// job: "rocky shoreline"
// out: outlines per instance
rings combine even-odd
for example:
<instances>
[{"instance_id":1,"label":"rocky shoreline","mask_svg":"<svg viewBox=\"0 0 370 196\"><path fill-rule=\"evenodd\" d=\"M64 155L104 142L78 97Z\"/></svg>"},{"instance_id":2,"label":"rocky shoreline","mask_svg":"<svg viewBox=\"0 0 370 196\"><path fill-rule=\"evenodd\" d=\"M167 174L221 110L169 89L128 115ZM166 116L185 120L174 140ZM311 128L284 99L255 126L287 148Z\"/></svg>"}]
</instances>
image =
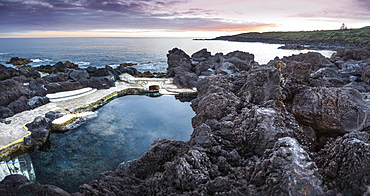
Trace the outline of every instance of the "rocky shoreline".
<instances>
[{"instance_id":1,"label":"rocky shoreline","mask_svg":"<svg viewBox=\"0 0 370 196\"><path fill-rule=\"evenodd\" d=\"M53 65L44 65L36 67L32 67L28 65L23 65L30 62L30 60L16 57L14 57L7 63L15 65L21 65L17 68L7 67L0 64L0 88L1 92L0 99L0 119L4 119L20 112L38 107L49 102L49 101L45 94L57 93L55 92L69 91L89 87L96 89L108 89L115 86L114 82L118 80L120 74L127 73L134 76L141 77L154 77L159 76L164 77L160 74L140 73L130 64L124 63L114 69L114 68L107 66L104 68L89 67L85 69L77 67L79 66L68 61L64 63L63 62L59 62ZM46 74L42 78L40 72Z\"/></svg>"},{"instance_id":2,"label":"rocky shoreline","mask_svg":"<svg viewBox=\"0 0 370 196\"><path fill-rule=\"evenodd\" d=\"M268 36L263 36L263 33L251 33L235 35L226 36L222 36L211 39L196 39L199 40L218 40L238 42L257 42L273 44L282 44L285 46L281 46L280 49L286 49L301 50L305 49L318 50L335 50L347 48L354 48L369 47L369 40L361 41L347 41L334 36L329 32L322 31L320 35L320 31L314 32L311 34L314 34L318 37L312 37L312 35L303 35L306 33L311 33L309 32L301 32L301 35L298 36L299 32L268 32L264 34L275 34ZM292 35L292 38L286 37L280 35L287 35L290 33L295 33L295 35ZM349 34L344 36L350 37L355 35L358 36L357 34ZM310 39L304 39L305 36L310 37ZM350 30L346 32L352 32ZM322 38L317 39L321 36Z\"/></svg>"},{"instance_id":3,"label":"rocky shoreline","mask_svg":"<svg viewBox=\"0 0 370 196\"><path fill-rule=\"evenodd\" d=\"M192 107L197 115L192 119L193 133L189 142L171 141L158 138L143 156L132 161L120 164L117 170L103 173L96 180L80 186L80 192L71 195L244 195L361 195L370 194L369 189L370 173L369 169L370 141L369 127L370 123L370 48L339 48L336 54L329 59L318 53L311 52L272 60L266 66L255 63L253 54L237 51L227 54L217 54L213 55L204 49L190 56L181 50L176 48L169 51L167 77L173 77L177 86L190 88L197 87L198 97L192 101ZM5 178L0 184L0 190L9 195L32 193L36 195L70 195L58 187L30 182L22 175L12 175Z\"/></svg>"}]
</instances>

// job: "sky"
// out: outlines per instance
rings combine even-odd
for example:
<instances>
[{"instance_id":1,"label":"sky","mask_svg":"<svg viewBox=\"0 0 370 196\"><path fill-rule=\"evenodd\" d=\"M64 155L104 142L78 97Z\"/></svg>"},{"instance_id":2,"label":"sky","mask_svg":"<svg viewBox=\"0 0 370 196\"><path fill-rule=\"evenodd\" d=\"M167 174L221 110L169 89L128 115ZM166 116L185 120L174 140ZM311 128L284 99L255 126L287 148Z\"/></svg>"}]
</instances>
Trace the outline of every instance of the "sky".
<instances>
[{"instance_id":1,"label":"sky","mask_svg":"<svg viewBox=\"0 0 370 196\"><path fill-rule=\"evenodd\" d=\"M211 38L224 35L230 35L247 32L286 31L299 31L337 29L344 23L350 28L359 28L370 25L370 0L0 0L0 38L17 37L180 37Z\"/></svg>"}]
</instances>

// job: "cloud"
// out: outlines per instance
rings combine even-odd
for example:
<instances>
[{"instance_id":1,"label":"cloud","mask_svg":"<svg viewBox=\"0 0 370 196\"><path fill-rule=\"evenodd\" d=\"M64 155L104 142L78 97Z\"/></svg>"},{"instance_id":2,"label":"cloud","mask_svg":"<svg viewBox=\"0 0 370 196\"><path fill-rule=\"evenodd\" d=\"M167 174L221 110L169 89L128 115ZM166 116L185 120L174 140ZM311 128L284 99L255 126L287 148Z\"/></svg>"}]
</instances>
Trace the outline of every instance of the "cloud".
<instances>
[{"instance_id":1,"label":"cloud","mask_svg":"<svg viewBox=\"0 0 370 196\"><path fill-rule=\"evenodd\" d=\"M223 30L221 31L242 30L257 29L265 24L237 24L224 22L222 18L215 18L211 16L218 15L219 11L197 8L179 9L179 6L187 2L186 0L79 0L75 1L69 0L16 0L18 1L3 0L0 6L1 15L0 20L5 22L0 23L0 33L13 32L36 31L75 31L105 29L158 29L181 30L199 30L204 29L208 31Z\"/></svg>"},{"instance_id":2,"label":"cloud","mask_svg":"<svg viewBox=\"0 0 370 196\"><path fill-rule=\"evenodd\" d=\"M205 26L201 27L196 27L184 28L181 30L188 30L195 31L193 30L200 31L223 31L227 32L244 31L255 31L264 30L262 29L277 27L277 25L275 24L252 23L243 24L227 23L223 22L213 21L213 23L211 24L205 24Z\"/></svg>"},{"instance_id":3,"label":"cloud","mask_svg":"<svg viewBox=\"0 0 370 196\"><path fill-rule=\"evenodd\" d=\"M370 1L368 0L357 0L360 5L370 11Z\"/></svg>"},{"instance_id":4,"label":"cloud","mask_svg":"<svg viewBox=\"0 0 370 196\"><path fill-rule=\"evenodd\" d=\"M360 12L353 12L353 10L341 10L337 9L339 10L324 10L309 12L305 12L297 14L292 15L292 17L314 18L319 18L321 19L325 18L329 20L348 19L364 20L368 20L370 19L370 15L366 13Z\"/></svg>"},{"instance_id":5,"label":"cloud","mask_svg":"<svg viewBox=\"0 0 370 196\"><path fill-rule=\"evenodd\" d=\"M69 23L89 23L95 21L87 21L93 19L107 22L109 21L107 17L112 17L110 21L117 20L124 20L128 18L135 18L139 19L151 16L153 12L157 12L176 4L185 2L187 1L175 0L156 0L152 1L146 0L137 0L133 1L125 0L80 0L76 1L68 0L11 0L3 0L0 5L0 20L5 21L5 25L2 21L0 25L5 26L3 25L31 27L32 25L53 24L59 25Z\"/></svg>"},{"instance_id":6,"label":"cloud","mask_svg":"<svg viewBox=\"0 0 370 196\"><path fill-rule=\"evenodd\" d=\"M330 6L324 7L318 10L313 11L303 12L296 14L291 15L291 17L315 18L330 20L358 20L363 21L370 20L370 13L369 15L370 7L370 1L368 0L344 0L336 2L338 4L334 4Z\"/></svg>"}]
</instances>

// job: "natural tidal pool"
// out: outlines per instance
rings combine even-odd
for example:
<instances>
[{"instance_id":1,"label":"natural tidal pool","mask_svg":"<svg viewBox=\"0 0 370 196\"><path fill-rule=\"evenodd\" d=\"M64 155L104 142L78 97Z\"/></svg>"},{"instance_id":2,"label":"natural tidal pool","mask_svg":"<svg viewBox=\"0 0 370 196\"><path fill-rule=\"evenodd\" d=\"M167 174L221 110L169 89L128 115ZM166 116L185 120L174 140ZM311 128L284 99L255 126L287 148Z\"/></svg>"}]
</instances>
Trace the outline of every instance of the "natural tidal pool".
<instances>
[{"instance_id":1,"label":"natural tidal pool","mask_svg":"<svg viewBox=\"0 0 370 196\"><path fill-rule=\"evenodd\" d=\"M97 178L100 173L111 170L115 170L120 163L140 157L148 148L155 139L160 138L174 140L188 141L192 132L191 119L195 114L190 106L190 102L181 102L174 97L165 95L156 98L140 95L128 95L116 99L99 109L96 116L87 120L81 125L63 134L52 134L50 138L51 146L49 152L34 151L31 156L36 175L36 181L45 184L52 184L60 187L69 192L76 192L81 184L89 182Z\"/></svg>"}]
</instances>

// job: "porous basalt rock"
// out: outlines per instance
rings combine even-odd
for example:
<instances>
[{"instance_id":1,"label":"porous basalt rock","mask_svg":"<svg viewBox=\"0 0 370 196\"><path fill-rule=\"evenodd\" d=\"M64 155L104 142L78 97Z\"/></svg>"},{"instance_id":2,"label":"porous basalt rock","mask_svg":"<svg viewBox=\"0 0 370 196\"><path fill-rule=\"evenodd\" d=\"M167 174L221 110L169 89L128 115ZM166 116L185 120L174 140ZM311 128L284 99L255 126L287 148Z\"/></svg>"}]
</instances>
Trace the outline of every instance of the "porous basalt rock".
<instances>
[{"instance_id":1,"label":"porous basalt rock","mask_svg":"<svg viewBox=\"0 0 370 196\"><path fill-rule=\"evenodd\" d=\"M286 83L294 84L298 84L303 85L301 84L309 85L310 83L311 74L317 71L322 68L331 67L335 67L335 65L319 53L314 52L310 52L305 54L293 55L289 57L285 57L281 59L275 59L275 61L282 61L285 65L282 71L282 76ZM269 63L274 63L273 61Z\"/></svg>"},{"instance_id":2,"label":"porous basalt rock","mask_svg":"<svg viewBox=\"0 0 370 196\"><path fill-rule=\"evenodd\" d=\"M198 78L196 74L192 72L192 66L190 57L183 51L177 48L173 48L175 49L170 50L168 54L167 55L167 65L168 63L167 73L166 77L173 77L174 79L174 83L179 86L182 87L194 87L196 83Z\"/></svg>"},{"instance_id":3,"label":"porous basalt rock","mask_svg":"<svg viewBox=\"0 0 370 196\"><path fill-rule=\"evenodd\" d=\"M180 87L191 88L197 86L199 76L207 76L217 74L227 75L249 70L251 66L254 61L254 56L255 55L240 51L231 52L225 55L218 53L213 56L205 48L193 54L191 57L184 52L180 49L174 48L167 54L168 62L167 60L168 65L166 77L174 77L174 83Z\"/></svg>"},{"instance_id":4,"label":"porous basalt rock","mask_svg":"<svg viewBox=\"0 0 370 196\"><path fill-rule=\"evenodd\" d=\"M364 60L370 58L370 52L369 48L340 48L342 49L338 49L336 54L333 58L338 57L343 60L346 61L351 59L356 60Z\"/></svg>"},{"instance_id":5,"label":"porous basalt rock","mask_svg":"<svg viewBox=\"0 0 370 196\"><path fill-rule=\"evenodd\" d=\"M257 164L256 169L253 173L251 183L256 184L259 195L324 195L324 191L322 185L321 177L318 173L318 168L309 155L294 138L288 137L284 137L279 139L271 150L266 151L263 160Z\"/></svg>"},{"instance_id":6,"label":"porous basalt rock","mask_svg":"<svg viewBox=\"0 0 370 196\"><path fill-rule=\"evenodd\" d=\"M332 133L343 134L347 132L362 130L370 125L369 117L370 109L370 105L364 102L362 98L362 94L353 88L332 88L318 87L316 88L310 88L296 95L294 99L293 109L293 113L297 119L299 121L312 127L321 133Z\"/></svg>"},{"instance_id":7,"label":"porous basalt rock","mask_svg":"<svg viewBox=\"0 0 370 196\"><path fill-rule=\"evenodd\" d=\"M16 57L12 57L8 62L5 63L9 64L18 65L23 65L33 62L33 61L29 59Z\"/></svg>"},{"instance_id":8,"label":"porous basalt rock","mask_svg":"<svg viewBox=\"0 0 370 196\"><path fill-rule=\"evenodd\" d=\"M285 98L282 92L282 89L280 85L281 81L281 77L280 70L276 69L277 68L263 67L256 66L247 73L246 81L244 85L240 90L240 95L245 101L250 102L256 104L262 103L263 101L274 100L284 100Z\"/></svg>"},{"instance_id":9,"label":"porous basalt rock","mask_svg":"<svg viewBox=\"0 0 370 196\"><path fill-rule=\"evenodd\" d=\"M315 161L323 178L323 182L327 185L328 189L332 190L336 193L344 193L350 195L365 195L369 194L368 183L370 179L370 159L369 161L370 153L370 137L369 133L354 131L346 134L342 137L334 138L330 139L327 143L315 156Z\"/></svg>"},{"instance_id":10,"label":"porous basalt rock","mask_svg":"<svg viewBox=\"0 0 370 196\"><path fill-rule=\"evenodd\" d=\"M72 70L69 74L69 78L70 78L74 81L79 81L83 79L88 79L90 77L89 73L85 70Z\"/></svg>"},{"instance_id":11,"label":"porous basalt rock","mask_svg":"<svg viewBox=\"0 0 370 196\"><path fill-rule=\"evenodd\" d=\"M58 187L51 185L43 185L39 184L36 182L31 182L24 176L17 174L6 176L4 180L0 182L0 191L2 195L7 196L29 195L31 194L34 195L40 195L61 196L70 196L70 194Z\"/></svg>"},{"instance_id":12,"label":"porous basalt rock","mask_svg":"<svg viewBox=\"0 0 370 196\"><path fill-rule=\"evenodd\" d=\"M44 65L37 67L33 67L28 65L20 67L17 69L0 65L0 91L2 92L0 95L0 117L5 118L9 117L17 113L43 105L49 102L46 94L80 89L85 87L89 87L99 89L107 89L115 86L115 81L119 80L119 74L122 73L120 69L104 68L99 69L90 67L86 69L80 69L77 65L67 61L66 63L59 62L53 65ZM125 69L125 73L137 75L137 69L130 67ZM51 73L42 77L39 72L39 71Z\"/></svg>"}]
</instances>

